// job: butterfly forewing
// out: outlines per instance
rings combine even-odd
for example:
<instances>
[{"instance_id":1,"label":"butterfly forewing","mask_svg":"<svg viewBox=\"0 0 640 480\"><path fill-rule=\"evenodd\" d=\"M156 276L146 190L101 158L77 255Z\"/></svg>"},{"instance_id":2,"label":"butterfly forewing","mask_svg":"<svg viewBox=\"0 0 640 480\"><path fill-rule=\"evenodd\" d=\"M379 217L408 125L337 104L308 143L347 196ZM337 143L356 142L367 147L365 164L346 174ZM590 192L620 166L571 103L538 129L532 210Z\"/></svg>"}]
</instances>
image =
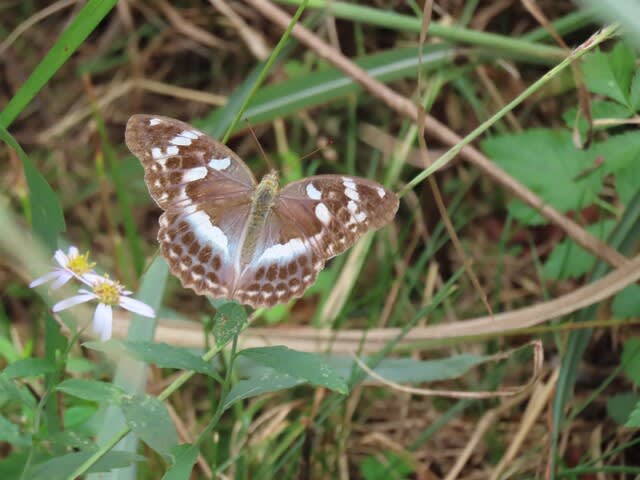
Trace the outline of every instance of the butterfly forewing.
<instances>
[{"instance_id":1,"label":"butterfly forewing","mask_svg":"<svg viewBox=\"0 0 640 480\"><path fill-rule=\"evenodd\" d=\"M380 228L392 220L399 205L395 194L376 183L362 178L334 175L313 176L290 184L279 190L276 173L267 174L259 186L245 163L228 148L185 123L166 117L136 114L128 122L125 136L128 147L141 161L145 170L145 179L151 195L163 210L158 237L163 254L167 258L172 272L180 278L184 286L192 288L198 293L235 299L255 307L272 306L302 295L315 280L327 260L343 252L367 231Z\"/></svg>"},{"instance_id":2,"label":"butterfly forewing","mask_svg":"<svg viewBox=\"0 0 640 480\"><path fill-rule=\"evenodd\" d=\"M198 202L205 202L243 192L250 194L256 183L253 174L239 157L225 146L186 123L166 117L147 115L134 115L129 119L125 133L125 141L131 152L139 158L145 170L145 181L152 197L160 207L166 210L172 207L182 208Z\"/></svg>"},{"instance_id":3,"label":"butterfly forewing","mask_svg":"<svg viewBox=\"0 0 640 480\"><path fill-rule=\"evenodd\" d=\"M295 219L323 258L328 259L340 254L350 247L367 231L380 228L392 220L398 208L398 200L395 194L375 182L359 177L332 175L321 175L307 178L290 184L284 187L280 195L280 201L277 207L283 216L288 216Z\"/></svg>"}]
</instances>

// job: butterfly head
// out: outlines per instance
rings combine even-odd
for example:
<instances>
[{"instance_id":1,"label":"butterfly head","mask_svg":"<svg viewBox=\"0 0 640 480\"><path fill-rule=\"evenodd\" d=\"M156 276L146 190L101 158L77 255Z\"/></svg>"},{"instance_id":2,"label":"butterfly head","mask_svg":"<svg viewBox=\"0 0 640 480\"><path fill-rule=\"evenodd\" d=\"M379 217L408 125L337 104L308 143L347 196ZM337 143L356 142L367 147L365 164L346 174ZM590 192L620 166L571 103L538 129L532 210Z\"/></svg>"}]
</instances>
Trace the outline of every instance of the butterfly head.
<instances>
[{"instance_id":1,"label":"butterfly head","mask_svg":"<svg viewBox=\"0 0 640 480\"><path fill-rule=\"evenodd\" d=\"M253 198L255 206L261 206L267 211L274 203L279 191L279 178L278 174L274 169L264 176L256 188L253 194Z\"/></svg>"}]
</instances>

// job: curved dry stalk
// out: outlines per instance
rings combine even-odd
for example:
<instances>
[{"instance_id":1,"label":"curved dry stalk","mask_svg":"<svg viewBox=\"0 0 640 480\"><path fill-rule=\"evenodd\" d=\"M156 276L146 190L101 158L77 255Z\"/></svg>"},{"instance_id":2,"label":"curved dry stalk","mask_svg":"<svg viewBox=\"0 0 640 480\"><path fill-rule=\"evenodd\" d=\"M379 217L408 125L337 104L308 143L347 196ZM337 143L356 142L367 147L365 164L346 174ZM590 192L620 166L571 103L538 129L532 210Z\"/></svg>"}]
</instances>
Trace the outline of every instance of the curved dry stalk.
<instances>
[{"instance_id":1,"label":"curved dry stalk","mask_svg":"<svg viewBox=\"0 0 640 480\"><path fill-rule=\"evenodd\" d=\"M580 309L607 299L629 285L640 280L640 254L600 279L555 299L512 311L458 322L413 328L397 345L404 347L436 339L480 336L524 329L570 314ZM402 332L398 328L335 330L306 327L295 328L248 328L240 338L240 344L244 348L274 345L285 345L297 350L321 352L347 353L355 351L361 346L364 354L378 351ZM205 344L200 324L189 322L161 321L156 332L156 341L166 342L171 344L200 348ZM118 312L114 328L114 335L123 338L127 333L130 317ZM360 342L366 336L366 342Z\"/></svg>"},{"instance_id":2,"label":"curved dry stalk","mask_svg":"<svg viewBox=\"0 0 640 480\"><path fill-rule=\"evenodd\" d=\"M472 391L444 390L420 388L403 385L385 378L380 375L373 370L357 356L352 353L352 356L357 364L370 376L382 384L394 390L412 395L425 396L437 396L460 399L481 399L503 397L512 397L523 393L533 386L537 381L541 374L544 360L544 353L541 341L536 340L528 343L526 345L495 354L488 358L486 362L503 360L510 357L517 351L530 345L533 347L534 354L532 375L529 381L525 384L518 387L508 387L495 391Z\"/></svg>"},{"instance_id":3,"label":"curved dry stalk","mask_svg":"<svg viewBox=\"0 0 640 480\"><path fill-rule=\"evenodd\" d=\"M578 244L598 258L613 266L622 265L627 259L614 249L588 232L578 224L570 219L548 204L524 185L505 172L473 146L468 145L461 148L460 155L481 170L488 176L511 192L517 197L535 209L552 223L559 227ZM318 56L326 60L350 77L372 95L383 101L388 107L415 122L421 121L418 107L410 100L399 94L383 83L370 76L362 69L341 53L334 49L313 33L298 23L293 30L293 35L300 41L316 52ZM430 115L425 115L424 120L424 127L431 135L445 144L453 146L461 142L461 137ZM265 16L282 28L286 28L290 20L290 16L267 0L246 0ZM594 39L589 39L575 51L586 47Z\"/></svg>"}]
</instances>

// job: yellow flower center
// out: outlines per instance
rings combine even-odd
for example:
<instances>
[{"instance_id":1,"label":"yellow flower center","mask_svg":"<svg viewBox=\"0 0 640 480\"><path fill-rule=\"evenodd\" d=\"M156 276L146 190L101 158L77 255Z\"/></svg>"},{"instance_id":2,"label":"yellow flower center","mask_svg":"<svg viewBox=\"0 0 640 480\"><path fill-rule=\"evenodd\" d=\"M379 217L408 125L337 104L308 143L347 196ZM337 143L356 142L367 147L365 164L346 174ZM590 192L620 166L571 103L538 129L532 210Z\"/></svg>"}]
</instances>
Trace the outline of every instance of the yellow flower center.
<instances>
[{"instance_id":1,"label":"yellow flower center","mask_svg":"<svg viewBox=\"0 0 640 480\"><path fill-rule=\"evenodd\" d=\"M74 273L78 275L82 275L90 271L95 265L95 263L89 263L89 252L82 255L78 255L74 257L70 258L66 266L70 270Z\"/></svg>"},{"instance_id":2,"label":"yellow flower center","mask_svg":"<svg viewBox=\"0 0 640 480\"><path fill-rule=\"evenodd\" d=\"M117 305L119 302L121 289L119 284L114 282L100 282L93 286L93 291L99 298L100 303L108 305Z\"/></svg>"}]
</instances>

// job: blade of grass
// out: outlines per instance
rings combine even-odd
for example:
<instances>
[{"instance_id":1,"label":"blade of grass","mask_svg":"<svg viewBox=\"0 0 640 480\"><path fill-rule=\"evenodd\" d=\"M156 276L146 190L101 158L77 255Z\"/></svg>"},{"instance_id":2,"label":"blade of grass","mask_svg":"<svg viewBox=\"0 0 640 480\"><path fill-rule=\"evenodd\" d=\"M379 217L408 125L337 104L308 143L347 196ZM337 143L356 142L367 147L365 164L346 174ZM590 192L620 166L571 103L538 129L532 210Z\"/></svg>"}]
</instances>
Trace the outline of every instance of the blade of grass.
<instances>
[{"instance_id":1,"label":"blade of grass","mask_svg":"<svg viewBox=\"0 0 640 480\"><path fill-rule=\"evenodd\" d=\"M438 37L456 43L465 43L510 55L524 56L536 61L553 62L565 57L562 49L515 38L453 26L445 26L433 21L429 27L428 33L430 37ZM323 9L338 18L414 33L420 33L422 26L422 21L419 17L400 14L392 11L337 1L312 0L308 3L310 8ZM300 0L276 0L280 3L298 5Z\"/></svg>"},{"instance_id":2,"label":"blade of grass","mask_svg":"<svg viewBox=\"0 0 640 480\"><path fill-rule=\"evenodd\" d=\"M57 40L49 51L5 107L0 113L0 125L7 128L24 109L41 89L84 41L116 4L118 0L89 0Z\"/></svg>"},{"instance_id":3,"label":"blade of grass","mask_svg":"<svg viewBox=\"0 0 640 480\"><path fill-rule=\"evenodd\" d=\"M58 235L66 229L62 209L55 193L29 157L14 138L4 127L0 126L0 138L16 151L22 163L25 177L29 188L29 203L31 211L31 222L33 230L51 253L57 248Z\"/></svg>"},{"instance_id":4,"label":"blade of grass","mask_svg":"<svg viewBox=\"0 0 640 480\"><path fill-rule=\"evenodd\" d=\"M255 82L244 99L236 115L227 130L221 142L225 144L234 130L249 103L263 82L272 65L289 38L290 34L306 7L309 0L302 0L291 21L288 27L283 34L258 75Z\"/></svg>"}]
</instances>

